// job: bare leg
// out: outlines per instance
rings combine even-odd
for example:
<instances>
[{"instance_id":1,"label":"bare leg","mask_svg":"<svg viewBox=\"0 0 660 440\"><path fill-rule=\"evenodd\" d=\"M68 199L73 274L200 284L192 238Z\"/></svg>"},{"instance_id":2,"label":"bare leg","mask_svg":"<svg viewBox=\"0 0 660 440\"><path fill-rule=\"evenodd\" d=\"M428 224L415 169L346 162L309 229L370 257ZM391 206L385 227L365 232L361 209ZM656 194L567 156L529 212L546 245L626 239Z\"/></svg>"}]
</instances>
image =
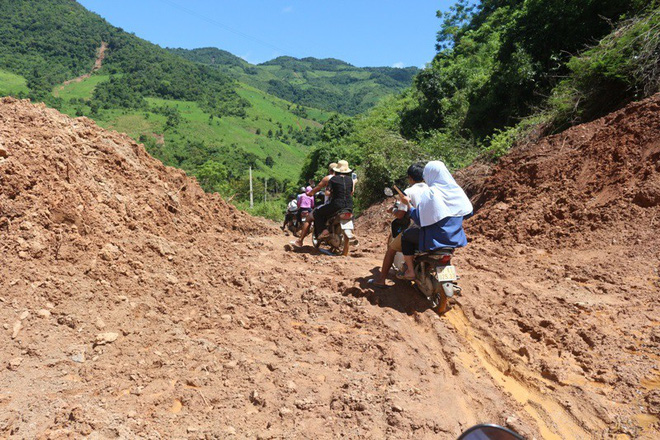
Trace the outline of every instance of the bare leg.
<instances>
[{"instance_id":1,"label":"bare leg","mask_svg":"<svg viewBox=\"0 0 660 440\"><path fill-rule=\"evenodd\" d=\"M384 257L382 266L378 277L374 282L375 284L384 285L386 284L387 274L388 276L389 271L392 266L396 251L388 248Z\"/></svg>"},{"instance_id":2,"label":"bare leg","mask_svg":"<svg viewBox=\"0 0 660 440\"><path fill-rule=\"evenodd\" d=\"M406 273L405 271L404 277L407 278L413 278L415 277L414 266L414 256L412 255L404 255L404 259L407 266Z\"/></svg>"},{"instance_id":3,"label":"bare leg","mask_svg":"<svg viewBox=\"0 0 660 440\"><path fill-rule=\"evenodd\" d=\"M303 246L303 241L306 236L308 233L311 226L311 223L313 219L313 218L310 212L307 218L307 219L304 224L301 232L300 237L296 242L298 246Z\"/></svg>"}]
</instances>

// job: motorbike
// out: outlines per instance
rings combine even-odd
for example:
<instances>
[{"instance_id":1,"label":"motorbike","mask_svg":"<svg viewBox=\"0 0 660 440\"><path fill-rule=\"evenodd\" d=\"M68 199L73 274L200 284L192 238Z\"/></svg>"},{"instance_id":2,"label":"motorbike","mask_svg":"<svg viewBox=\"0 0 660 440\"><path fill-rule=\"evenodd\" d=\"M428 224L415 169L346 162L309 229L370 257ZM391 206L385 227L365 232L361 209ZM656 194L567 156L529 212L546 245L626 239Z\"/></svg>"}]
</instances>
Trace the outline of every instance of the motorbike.
<instances>
[{"instance_id":1,"label":"motorbike","mask_svg":"<svg viewBox=\"0 0 660 440\"><path fill-rule=\"evenodd\" d=\"M413 283L418 292L430 303L432 309L437 313L441 314L447 311L448 299L461 294L461 289L457 282L459 278L456 271L455 267L450 263L454 252L454 248L441 248L436 250L428 252L418 252L414 257L414 265L415 279ZM402 252L397 252L394 259L393 267L400 272L404 270L404 260ZM384 192L386 196L391 197L395 195L390 188L386 188Z\"/></svg>"},{"instance_id":2,"label":"motorbike","mask_svg":"<svg viewBox=\"0 0 660 440\"><path fill-rule=\"evenodd\" d=\"M481 424L472 427L465 431L457 440L524 440L523 437L511 430L497 425Z\"/></svg>"},{"instance_id":3,"label":"motorbike","mask_svg":"<svg viewBox=\"0 0 660 440\"><path fill-rule=\"evenodd\" d=\"M332 217L327 222L329 234L327 237L320 239L318 238L313 224L311 230L312 241L315 248L322 252L334 255L340 255L347 256L349 252L351 244L358 245L357 239L354 233L353 213L349 210L341 210Z\"/></svg>"},{"instance_id":4,"label":"motorbike","mask_svg":"<svg viewBox=\"0 0 660 440\"><path fill-rule=\"evenodd\" d=\"M286 228L291 234L295 236L299 236L303 226L306 221L310 211L302 211L300 214L300 222L298 219L298 211L292 211L291 214L293 214L293 218L289 220L286 224Z\"/></svg>"}]
</instances>

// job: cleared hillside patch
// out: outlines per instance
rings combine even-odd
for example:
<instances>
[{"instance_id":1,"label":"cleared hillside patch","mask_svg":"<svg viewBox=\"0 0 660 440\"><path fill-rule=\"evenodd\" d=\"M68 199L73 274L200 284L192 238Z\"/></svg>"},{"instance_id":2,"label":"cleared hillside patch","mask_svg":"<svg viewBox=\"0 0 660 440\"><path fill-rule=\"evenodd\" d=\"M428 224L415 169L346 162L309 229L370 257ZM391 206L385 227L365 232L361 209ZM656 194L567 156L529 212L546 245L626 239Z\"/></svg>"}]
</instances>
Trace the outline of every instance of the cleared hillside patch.
<instances>
[{"instance_id":1,"label":"cleared hillside patch","mask_svg":"<svg viewBox=\"0 0 660 440\"><path fill-rule=\"evenodd\" d=\"M0 96L15 95L19 93L27 93L28 91L25 78L19 75L14 74L0 69Z\"/></svg>"}]
</instances>

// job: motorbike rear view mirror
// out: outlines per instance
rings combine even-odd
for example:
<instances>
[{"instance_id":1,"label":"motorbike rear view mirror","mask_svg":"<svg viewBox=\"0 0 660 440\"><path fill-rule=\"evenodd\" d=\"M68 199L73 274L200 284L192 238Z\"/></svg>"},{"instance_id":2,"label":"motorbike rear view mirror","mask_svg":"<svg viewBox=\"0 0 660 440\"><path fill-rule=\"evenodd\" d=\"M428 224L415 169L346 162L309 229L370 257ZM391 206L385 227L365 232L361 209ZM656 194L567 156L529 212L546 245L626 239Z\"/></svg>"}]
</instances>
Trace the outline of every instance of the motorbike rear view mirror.
<instances>
[{"instance_id":1,"label":"motorbike rear view mirror","mask_svg":"<svg viewBox=\"0 0 660 440\"><path fill-rule=\"evenodd\" d=\"M394 193L393 192L391 188L387 187L384 190L384 194L388 197L392 197Z\"/></svg>"},{"instance_id":2,"label":"motorbike rear view mirror","mask_svg":"<svg viewBox=\"0 0 660 440\"><path fill-rule=\"evenodd\" d=\"M525 440L522 436L506 428L495 425L476 425L464 432L457 440Z\"/></svg>"}]
</instances>

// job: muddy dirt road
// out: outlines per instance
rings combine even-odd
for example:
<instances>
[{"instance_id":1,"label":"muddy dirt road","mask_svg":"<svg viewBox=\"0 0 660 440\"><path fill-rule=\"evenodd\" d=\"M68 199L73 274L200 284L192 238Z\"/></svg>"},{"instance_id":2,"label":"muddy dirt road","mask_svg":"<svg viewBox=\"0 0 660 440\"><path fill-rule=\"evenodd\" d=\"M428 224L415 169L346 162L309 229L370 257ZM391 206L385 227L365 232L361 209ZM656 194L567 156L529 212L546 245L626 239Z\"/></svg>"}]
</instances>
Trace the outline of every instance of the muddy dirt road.
<instances>
[{"instance_id":1,"label":"muddy dirt road","mask_svg":"<svg viewBox=\"0 0 660 440\"><path fill-rule=\"evenodd\" d=\"M491 422L509 426L534 439L657 438L660 407L659 237L652 224L660 208L654 199L656 154L653 130L660 112L639 112L577 132L561 154L571 154L604 130L612 132L639 113L651 122L621 128L630 140L613 143L613 148L637 146L639 152L628 168L614 167L640 186L623 188L631 197L616 195L621 182L597 186L578 166L563 166L554 176L551 165L561 163L550 139L544 153L499 166L480 187L506 194L486 197L482 208L466 226L472 243L454 256L465 294L444 317L435 315L408 284L398 281L388 290L371 290L367 282L380 265L385 239L384 206L373 207L357 222L361 245L346 258L321 256L310 247L293 251L288 240L273 224L241 213L217 196L207 194L181 171L165 167L127 136L103 130L85 118L71 119L45 107L6 98L0 101L0 374L0 439L134 438L155 439L383 438L452 439L473 423ZM563 173L566 168L581 175L599 204L593 211L599 215L583 224L583 211L550 202L559 182L580 182ZM559 230L543 223L573 226L570 246ZM584 190L566 185L568 196ZM614 156L595 150L594 159ZM511 179L513 166L523 167Z\"/></svg>"}]
</instances>

